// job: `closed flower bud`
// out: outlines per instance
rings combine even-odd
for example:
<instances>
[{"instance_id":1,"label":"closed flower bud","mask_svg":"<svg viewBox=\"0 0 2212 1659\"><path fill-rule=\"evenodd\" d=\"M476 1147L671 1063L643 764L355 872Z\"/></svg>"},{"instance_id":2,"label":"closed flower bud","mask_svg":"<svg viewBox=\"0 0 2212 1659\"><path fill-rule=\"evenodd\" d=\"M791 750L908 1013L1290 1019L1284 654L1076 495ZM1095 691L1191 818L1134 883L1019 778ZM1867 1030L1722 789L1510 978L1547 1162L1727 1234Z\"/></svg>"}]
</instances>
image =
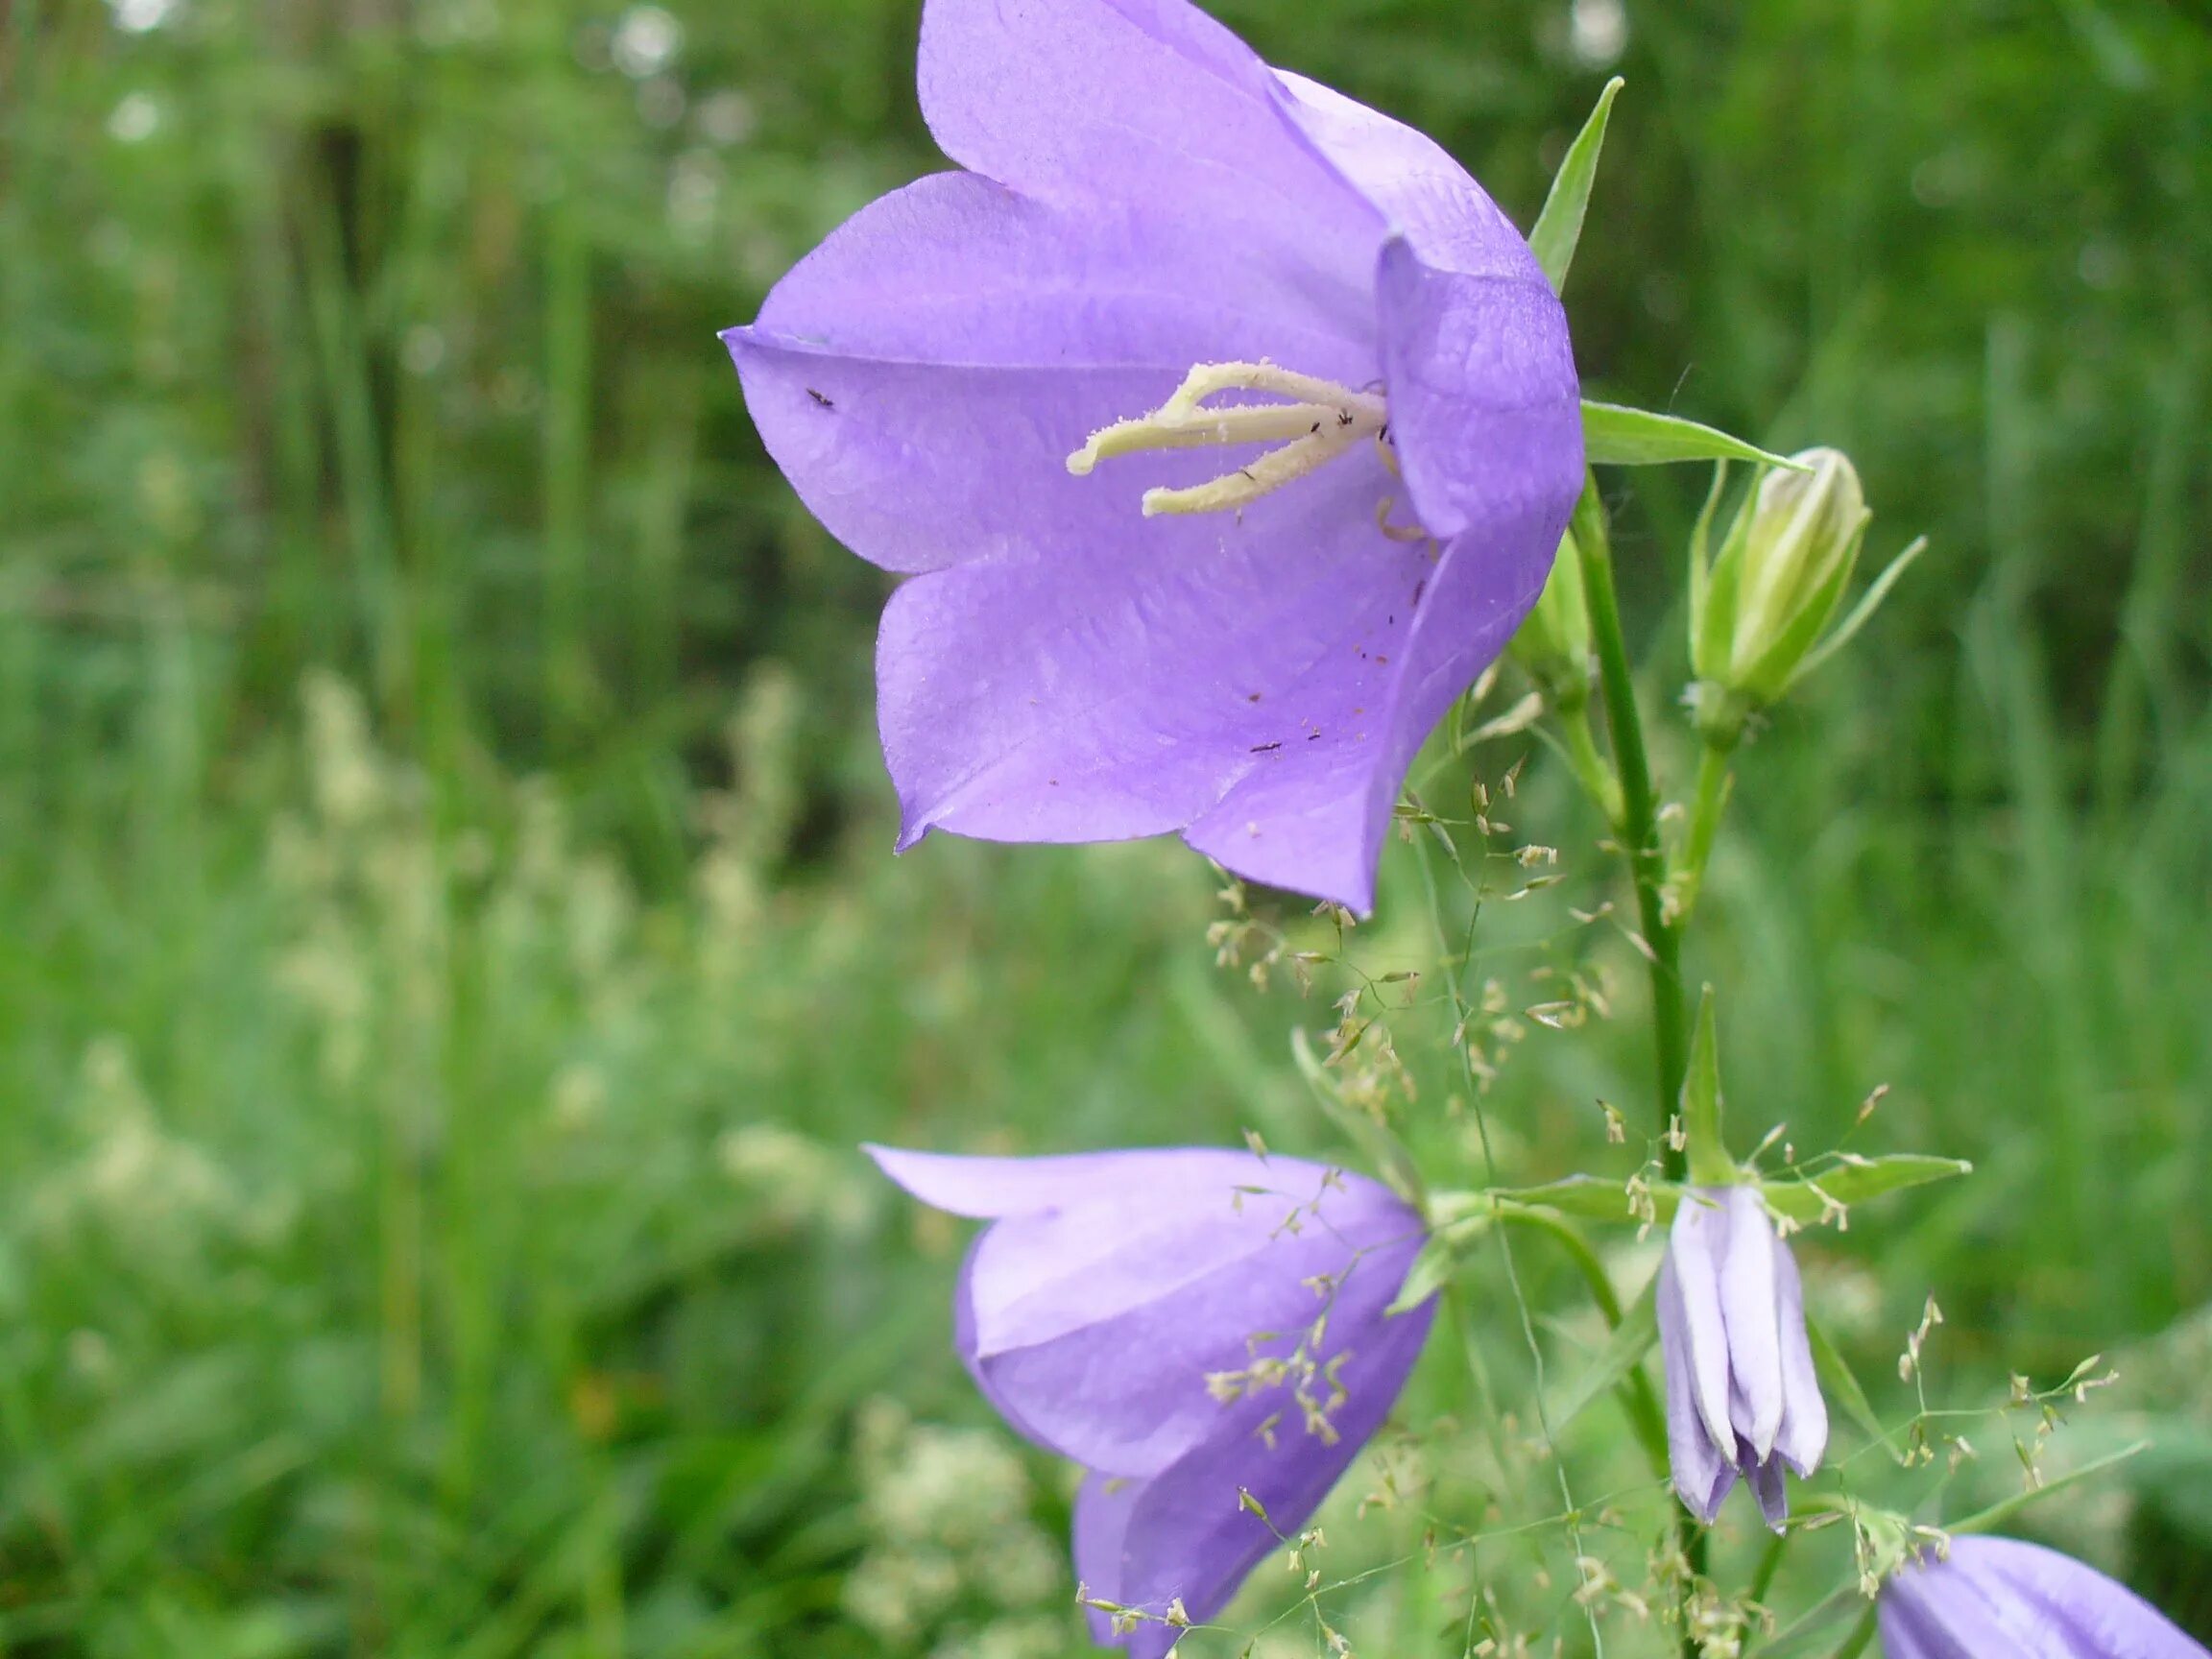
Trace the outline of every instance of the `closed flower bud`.
<instances>
[{"instance_id":1,"label":"closed flower bud","mask_svg":"<svg viewBox=\"0 0 2212 1659\"><path fill-rule=\"evenodd\" d=\"M2049 1549L2005 1538L1970 1536L1953 1539L1942 1552L1903 1568L1881 1589L1879 1619L1881 1643L1887 1659L1953 1659L1960 1655L2017 1655L2021 1659L2211 1659L2206 1649L2127 1588L2076 1560Z\"/></svg>"},{"instance_id":2,"label":"closed flower bud","mask_svg":"<svg viewBox=\"0 0 2212 1659\"><path fill-rule=\"evenodd\" d=\"M1720 549L1707 571L1701 545L1694 556L1691 642L1699 725L1709 737L1732 744L1748 715L1778 701L1800 677L1853 632L1871 607L1863 608L1832 639L1824 640L1852 575L1870 517L1855 469L1847 456L1832 448L1814 448L1792 457L1803 469L1769 470L1740 510Z\"/></svg>"},{"instance_id":3,"label":"closed flower bud","mask_svg":"<svg viewBox=\"0 0 2212 1659\"><path fill-rule=\"evenodd\" d=\"M1509 654L1537 685L1548 704L1558 712L1572 713L1587 706L1591 689L1591 642L1578 550L1571 532L1563 536L1549 578L1535 606L1508 645Z\"/></svg>"},{"instance_id":4,"label":"closed flower bud","mask_svg":"<svg viewBox=\"0 0 2212 1659\"><path fill-rule=\"evenodd\" d=\"M1812 1359L1798 1270L1787 1246L1778 1238L1756 1188L1742 1185L1688 1190L1676 1214L1657 1288L1657 1311L1665 1370L1671 1463L1676 1491L1697 1519L1710 1525L1740 1476L1749 1481L1768 1526L1779 1531L1787 1516L1783 1464L1804 1477L1814 1473L1825 1449L1828 1422Z\"/></svg>"}]
</instances>

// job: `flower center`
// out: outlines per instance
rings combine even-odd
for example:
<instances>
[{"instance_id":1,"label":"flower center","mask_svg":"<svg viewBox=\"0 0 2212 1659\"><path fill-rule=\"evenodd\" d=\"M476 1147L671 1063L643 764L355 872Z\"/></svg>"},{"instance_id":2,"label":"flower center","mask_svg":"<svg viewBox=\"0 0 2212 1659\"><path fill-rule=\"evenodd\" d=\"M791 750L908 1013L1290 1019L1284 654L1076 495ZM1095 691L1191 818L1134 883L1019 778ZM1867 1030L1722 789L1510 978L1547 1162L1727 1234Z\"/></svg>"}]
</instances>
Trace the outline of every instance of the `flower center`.
<instances>
[{"instance_id":1,"label":"flower center","mask_svg":"<svg viewBox=\"0 0 2212 1659\"><path fill-rule=\"evenodd\" d=\"M1142 497L1144 516L1235 511L1310 473L1367 440L1374 441L1390 463L1386 398L1262 363L1198 364L1162 407L1141 418L1121 421L1096 431L1066 462L1070 474L1088 477L1099 460L1143 451L1250 444L1276 445L1250 462L1200 485L1184 488L1152 487ZM1207 399L1240 391L1284 400L1209 404Z\"/></svg>"}]
</instances>

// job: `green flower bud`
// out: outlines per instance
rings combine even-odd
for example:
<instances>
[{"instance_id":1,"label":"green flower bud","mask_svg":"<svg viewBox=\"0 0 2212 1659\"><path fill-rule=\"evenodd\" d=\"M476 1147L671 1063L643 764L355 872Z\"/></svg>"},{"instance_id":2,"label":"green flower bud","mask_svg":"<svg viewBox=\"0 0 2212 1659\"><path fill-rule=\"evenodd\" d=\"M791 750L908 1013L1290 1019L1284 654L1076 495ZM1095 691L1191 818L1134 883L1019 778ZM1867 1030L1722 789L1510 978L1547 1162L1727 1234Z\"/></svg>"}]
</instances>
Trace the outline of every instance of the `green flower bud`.
<instances>
[{"instance_id":1,"label":"green flower bud","mask_svg":"<svg viewBox=\"0 0 2212 1659\"><path fill-rule=\"evenodd\" d=\"M1690 656L1698 684L1692 694L1700 728L1711 741L1732 745L1749 715L1779 701L1802 677L1856 632L1919 545L1910 548L1844 624L1829 632L1854 570L1870 516L1851 460L1836 449L1814 448L1792 457L1802 469L1769 470L1746 499L1708 570L1704 550L1714 501L1709 501L1693 545Z\"/></svg>"},{"instance_id":2,"label":"green flower bud","mask_svg":"<svg viewBox=\"0 0 2212 1659\"><path fill-rule=\"evenodd\" d=\"M1537 603L1508 645L1508 653L1536 685L1550 706L1561 713L1575 713L1587 705L1592 687L1591 642L1578 549L1571 532L1563 535L1550 576Z\"/></svg>"}]
</instances>

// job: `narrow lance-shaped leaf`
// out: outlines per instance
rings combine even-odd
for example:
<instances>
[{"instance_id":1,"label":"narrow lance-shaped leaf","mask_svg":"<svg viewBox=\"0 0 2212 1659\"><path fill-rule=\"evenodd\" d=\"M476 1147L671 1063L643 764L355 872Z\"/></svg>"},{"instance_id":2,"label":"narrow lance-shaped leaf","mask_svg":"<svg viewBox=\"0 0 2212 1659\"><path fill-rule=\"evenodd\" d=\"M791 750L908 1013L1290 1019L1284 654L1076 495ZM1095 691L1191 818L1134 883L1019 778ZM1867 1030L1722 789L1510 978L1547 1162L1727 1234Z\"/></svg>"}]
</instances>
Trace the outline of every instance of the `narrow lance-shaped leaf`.
<instances>
[{"instance_id":1,"label":"narrow lance-shaped leaf","mask_svg":"<svg viewBox=\"0 0 2212 1659\"><path fill-rule=\"evenodd\" d=\"M1877 611L1898 580L1928 545L1926 537L1916 538L1879 576L1849 613L1799 663L1789 683L1793 687L1852 639Z\"/></svg>"},{"instance_id":2,"label":"narrow lance-shaped leaf","mask_svg":"<svg viewBox=\"0 0 2212 1659\"><path fill-rule=\"evenodd\" d=\"M1704 660L1703 638L1708 588L1711 576L1711 530L1726 483L1728 462L1724 459L1716 462L1713 483L1691 533L1688 609L1692 668L1695 673Z\"/></svg>"},{"instance_id":3,"label":"narrow lance-shaped leaf","mask_svg":"<svg viewBox=\"0 0 2212 1659\"><path fill-rule=\"evenodd\" d=\"M1968 1174L1974 1166L1966 1161L1922 1154L1893 1154L1874 1159L1843 1154L1834 1166L1813 1175L1764 1183L1762 1192L1767 1207L1777 1214L1802 1223L1816 1222L1838 1205L1846 1207L1896 1190Z\"/></svg>"},{"instance_id":4,"label":"narrow lance-shaped leaf","mask_svg":"<svg viewBox=\"0 0 2212 1659\"><path fill-rule=\"evenodd\" d=\"M1633 1304L1625 1310L1603 1350L1547 1407L1546 1426L1555 1435L1594 1401L1626 1380L1659 1337L1656 1306L1657 1275L1653 1275Z\"/></svg>"},{"instance_id":5,"label":"narrow lance-shaped leaf","mask_svg":"<svg viewBox=\"0 0 2212 1659\"><path fill-rule=\"evenodd\" d=\"M1845 1359L1818 1323L1808 1314L1805 1324L1815 1368L1826 1394L1838 1402L1869 1440L1894 1451L1887 1433L1873 1409L1868 1397Z\"/></svg>"},{"instance_id":6,"label":"narrow lance-shaped leaf","mask_svg":"<svg viewBox=\"0 0 2212 1659\"><path fill-rule=\"evenodd\" d=\"M1562 292L1577 246L1598 164L1605 137L1612 103L1624 83L1617 76L1604 86L1590 116L1564 156L1535 225L1528 237L1530 247L1555 293Z\"/></svg>"},{"instance_id":7,"label":"narrow lance-shaped leaf","mask_svg":"<svg viewBox=\"0 0 2212 1659\"><path fill-rule=\"evenodd\" d=\"M1719 1071L1716 1002L1712 986L1706 985L1700 996L1692 1048L1679 1103L1688 1139L1688 1164L1693 1182L1703 1187L1731 1183L1736 1172L1728 1157L1722 1131Z\"/></svg>"},{"instance_id":8,"label":"narrow lance-shaped leaf","mask_svg":"<svg viewBox=\"0 0 2212 1659\"><path fill-rule=\"evenodd\" d=\"M1636 466L1732 459L1802 469L1797 464L1701 423L1668 415L1585 399L1581 405L1587 458L1592 465Z\"/></svg>"}]
</instances>

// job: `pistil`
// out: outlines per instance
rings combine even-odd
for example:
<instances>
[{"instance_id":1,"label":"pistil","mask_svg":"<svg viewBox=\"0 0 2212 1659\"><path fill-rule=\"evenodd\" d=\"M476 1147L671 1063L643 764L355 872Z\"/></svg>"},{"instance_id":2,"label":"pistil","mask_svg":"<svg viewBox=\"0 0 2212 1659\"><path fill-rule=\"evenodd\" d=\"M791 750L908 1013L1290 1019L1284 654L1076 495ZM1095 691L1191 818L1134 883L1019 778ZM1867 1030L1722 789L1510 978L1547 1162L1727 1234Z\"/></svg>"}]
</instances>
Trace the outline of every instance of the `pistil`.
<instances>
[{"instance_id":1,"label":"pistil","mask_svg":"<svg viewBox=\"0 0 2212 1659\"><path fill-rule=\"evenodd\" d=\"M1387 446L1387 403L1381 394L1358 391L1263 363L1199 364L1162 407L1142 418L1118 421L1094 433L1066 462L1070 474L1088 476L1099 460L1147 451L1247 444L1277 445L1248 463L1200 485L1176 489L1158 487L1145 491L1142 506L1145 516L1238 511L1261 497L1313 471L1369 439ZM1284 400L1210 405L1207 399L1238 391Z\"/></svg>"}]
</instances>

